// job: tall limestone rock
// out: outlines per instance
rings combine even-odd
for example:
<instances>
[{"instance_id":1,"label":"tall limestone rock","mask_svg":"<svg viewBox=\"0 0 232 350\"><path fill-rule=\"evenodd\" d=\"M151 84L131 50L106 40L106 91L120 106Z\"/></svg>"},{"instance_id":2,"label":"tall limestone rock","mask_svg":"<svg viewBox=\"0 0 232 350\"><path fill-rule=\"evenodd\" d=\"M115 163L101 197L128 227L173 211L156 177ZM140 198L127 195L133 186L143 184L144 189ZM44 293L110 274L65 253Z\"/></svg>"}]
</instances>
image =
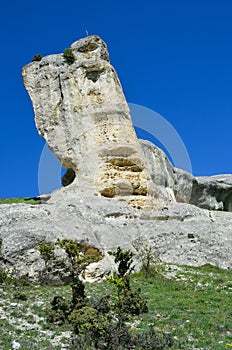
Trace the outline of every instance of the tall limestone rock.
<instances>
[{"instance_id":1,"label":"tall limestone rock","mask_svg":"<svg viewBox=\"0 0 232 350\"><path fill-rule=\"evenodd\" d=\"M70 61L64 54L52 55L45 57L40 61L34 61L23 68L24 83L33 103L36 125L40 134L44 139L53 153L59 160L64 168L68 169L67 174L62 183L66 184L76 176L75 181L79 191L83 193L97 193L110 198L124 198L134 206L147 206L150 202L158 207L158 203L152 202L150 197L153 193L152 183L142 156L142 152L133 127L128 106L115 70L110 63L106 45L98 36L94 35L77 41L72 44L69 52Z\"/></svg>"}]
</instances>

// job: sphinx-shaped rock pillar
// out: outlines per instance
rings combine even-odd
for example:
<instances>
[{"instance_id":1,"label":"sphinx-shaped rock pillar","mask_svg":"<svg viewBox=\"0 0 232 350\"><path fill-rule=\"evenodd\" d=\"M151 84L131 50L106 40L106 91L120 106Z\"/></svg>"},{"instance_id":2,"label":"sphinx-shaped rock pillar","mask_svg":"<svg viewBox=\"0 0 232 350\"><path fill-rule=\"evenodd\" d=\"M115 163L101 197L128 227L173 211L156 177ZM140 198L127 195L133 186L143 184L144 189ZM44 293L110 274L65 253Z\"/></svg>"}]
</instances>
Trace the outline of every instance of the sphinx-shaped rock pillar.
<instances>
[{"instance_id":1,"label":"sphinx-shaped rock pillar","mask_svg":"<svg viewBox=\"0 0 232 350\"><path fill-rule=\"evenodd\" d=\"M47 143L50 149L59 160L64 168L76 174L75 181L79 189L85 192L95 192L107 197L123 198L135 206L140 206L147 202L152 192L150 185L151 181L148 172L144 163L141 149L133 127L128 106L115 70L109 62L109 57L106 45L98 36L94 35L79 40L73 43L69 51L72 57L71 62L66 59L64 54L57 54L44 57L39 61L34 61L23 68L24 83L33 103L36 125L39 133Z\"/></svg>"}]
</instances>

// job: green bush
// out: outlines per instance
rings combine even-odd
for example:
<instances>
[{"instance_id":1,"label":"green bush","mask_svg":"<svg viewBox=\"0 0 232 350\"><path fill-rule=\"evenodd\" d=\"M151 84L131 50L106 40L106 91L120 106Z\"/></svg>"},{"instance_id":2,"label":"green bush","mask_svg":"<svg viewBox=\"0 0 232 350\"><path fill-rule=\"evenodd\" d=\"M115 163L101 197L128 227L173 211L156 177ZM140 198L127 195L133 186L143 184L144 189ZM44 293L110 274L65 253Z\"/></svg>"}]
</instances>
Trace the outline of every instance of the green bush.
<instances>
[{"instance_id":1,"label":"green bush","mask_svg":"<svg viewBox=\"0 0 232 350\"><path fill-rule=\"evenodd\" d=\"M100 332L95 332L95 327L89 327L83 332L73 337L71 350L92 350L96 349L103 350L118 350L129 349L128 347L130 340L130 336L128 328L122 318L115 320L111 319L111 320L104 319L105 321L103 326Z\"/></svg>"},{"instance_id":2,"label":"green bush","mask_svg":"<svg viewBox=\"0 0 232 350\"><path fill-rule=\"evenodd\" d=\"M91 331L91 333L95 336L91 339L95 341L99 338L105 336L105 334L109 325L109 323L108 318L104 315L100 313L95 309L89 306L86 306L78 310L74 310L69 317L69 321L70 321L74 328L74 333L77 334L83 335Z\"/></svg>"},{"instance_id":3,"label":"green bush","mask_svg":"<svg viewBox=\"0 0 232 350\"><path fill-rule=\"evenodd\" d=\"M88 245L66 239L55 243L65 250L70 263L70 271L72 278L71 286L72 290L72 300L68 301L57 295L51 303L52 307L47 311L48 315L48 321L53 322L59 325L68 322L72 325L73 332L72 345L70 349L91 350L91 349L108 350L138 349L158 350L170 348L172 345L172 340L170 336L163 333L157 334L152 327L145 333L135 333L129 330L129 325L125 322L130 320L130 316L136 316L148 311L147 302L142 296L140 289L132 290L130 282L130 275L134 269L133 262L133 253L129 250L123 251L119 246L115 252L108 252L113 255L118 266L118 272L108 279L117 287L117 295L112 298L108 295L103 296L100 300L87 300L85 293L85 285L79 278L79 274L90 262L98 260L102 257L98 249Z\"/></svg>"},{"instance_id":4,"label":"green bush","mask_svg":"<svg viewBox=\"0 0 232 350\"><path fill-rule=\"evenodd\" d=\"M6 269L1 269L0 267L0 284L9 285L14 285L15 288L22 287L32 285L32 283L29 279L29 278L28 274L22 275L18 277L15 275L17 275L15 270L10 271Z\"/></svg>"},{"instance_id":5,"label":"green bush","mask_svg":"<svg viewBox=\"0 0 232 350\"><path fill-rule=\"evenodd\" d=\"M54 246L50 243L40 242L39 245L39 251L41 256L44 260L45 261L45 265L47 265L50 260L54 259Z\"/></svg>"},{"instance_id":6,"label":"green bush","mask_svg":"<svg viewBox=\"0 0 232 350\"><path fill-rule=\"evenodd\" d=\"M73 64L76 59L73 53L71 48L66 48L63 54L63 56L67 64L68 63L69 65Z\"/></svg>"},{"instance_id":7,"label":"green bush","mask_svg":"<svg viewBox=\"0 0 232 350\"><path fill-rule=\"evenodd\" d=\"M147 302L144 299L141 295L141 290L139 289L136 291L132 291L130 290L119 296L116 302L115 307L119 314L123 314L138 315L148 312Z\"/></svg>"},{"instance_id":8,"label":"green bush","mask_svg":"<svg viewBox=\"0 0 232 350\"><path fill-rule=\"evenodd\" d=\"M90 263L99 261L103 257L98 249L94 247L84 243L80 243L70 239L66 239L60 240L58 239L56 243L58 246L64 249L68 257L70 265L69 272L70 272L72 293L72 308L79 308L84 305L85 297L84 284L80 279L80 275L86 268Z\"/></svg>"},{"instance_id":9,"label":"green bush","mask_svg":"<svg viewBox=\"0 0 232 350\"><path fill-rule=\"evenodd\" d=\"M52 308L48 309L47 310L47 320L52 323L61 324L66 323L64 322L68 320L68 317L70 313L70 303L66 301L63 297L59 296L55 296L51 302Z\"/></svg>"},{"instance_id":10,"label":"green bush","mask_svg":"<svg viewBox=\"0 0 232 350\"><path fill-rule=\"evenodd\" d=\"M111 319L111 321L105 324L104 331L95 333L95 328L90 326L81 333L77 335L72 338L71 350L96 350L94 349L103 350L130 350L134 349L139 350L162 350L169 349L173 347L174 343L173 337L168 333L161 333L156 332L153 326L150 326L149 331L145 331L141 333L133 333L130 331L123 318L119 318L119 319L115 321ZM178 349L178 344L175 344L175 349Z\"/></svg>"},{"instance_id":11,"label":"green bush","mask_svg":"<svg viewBox=\"0 0 232 350\"><path fill-rule=\"evenodd\" d=\"M111 309L110 300L110 295L106 295L104 296L98 300L95 300L91 303L93 308L94 308L100 313L105 314L109 313Z\"/></svg>"},{"instance_id":12,"label":"green bush","mask_svg":"<svg viewBox=\"0 0 232 350\"><path fill-rule=\"evenodd\" d=\"M39 61L41 61L42 60L42 56L39 54L35 54L32 60L32 62Z\"/></svg>"},{"instance_id":13,"label":"green bush","mask_svg":"<svg viewBox=\"0 0 232 350\"><path fill-rule=\"evenodd\" d=\"M132 266L133 262L133 253L129 250L123 251L121 247L118 246L116 251L112 252L113 251L108 252L109 254L114 256L115 257L114 260L117 265L118 263L118 276L119 278L123 278L127 275L130 275L133 271L134 270L134 266Z\"/></svg>"},{"instance_id":14,"label":"green bush","mask_svg":"<svg viewBox=\"0 0 232 350\"><path fill-rule=\"evenodd\" d=\"M134 269L133 262L133 253L129 250L123 251L121 247L117 247L117 250L114 252L109 252L109 254L115 256L114 260L117 265L118 263L118 272L112 276L108 278L109 282L114 284L117 288L117 298L115 304L115 308L120 315L124 314L127 315L138 315L148 311L147 304L146 300L141 296L141 290L133 291L131 290L130 279L131 274Z\"/></svg>"}]
</instances>

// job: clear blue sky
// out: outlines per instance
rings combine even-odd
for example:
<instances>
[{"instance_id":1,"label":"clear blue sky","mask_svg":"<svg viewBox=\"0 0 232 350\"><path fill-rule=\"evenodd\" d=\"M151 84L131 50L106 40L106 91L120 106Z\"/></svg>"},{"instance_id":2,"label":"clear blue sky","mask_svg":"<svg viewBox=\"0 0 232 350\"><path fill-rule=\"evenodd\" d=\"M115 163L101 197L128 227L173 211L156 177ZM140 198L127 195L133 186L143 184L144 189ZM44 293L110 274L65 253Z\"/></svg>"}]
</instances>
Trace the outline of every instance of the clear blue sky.
<instances>
[{"instance_id":1,"label":"clear blue sky","mask_svg":"<svg viewBox=\"0 0 232 350\"><path fill-rule=\"evenodd\" d=\"M1 5L0 22L1 44L0 67L1 124L0 151L1 166L0 177L0 197L34 196L38 193L37 177L39 159L44 143L38 135L35 127L32 107L21 78L21 67L31 61L35 53L43 55L62 52L74 41L85 36L86 28L90 34L99 34L108 45L112 64L116 69L122 84L128 102L139 104L155 110L168 120L180 135L189 153L194 175L210 175L220 173L232 173L231 154L232 98L232 0L117 0L80 1L76 0L55 1L51 0L30 1L26 0L14 1L8 0Z\"/></svg>"}]
</instances>

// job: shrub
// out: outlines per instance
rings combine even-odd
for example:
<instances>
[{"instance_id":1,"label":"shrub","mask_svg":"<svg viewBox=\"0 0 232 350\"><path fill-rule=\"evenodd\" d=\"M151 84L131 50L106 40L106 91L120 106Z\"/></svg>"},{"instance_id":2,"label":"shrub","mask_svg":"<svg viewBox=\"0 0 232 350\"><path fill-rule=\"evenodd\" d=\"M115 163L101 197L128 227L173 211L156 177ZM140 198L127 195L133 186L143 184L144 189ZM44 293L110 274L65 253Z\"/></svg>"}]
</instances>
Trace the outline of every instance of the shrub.
<instances>
[{"instance_id":1,"label":"shrub","mask_svg":"<svg viewBox=\"0 0 232 350\"><path fill-rule=\"evenodd\" d=\"M1 269L0 267L0 284L9 285L13 285L18 288L18 287L22 287L31 285L32 283L29 279L29 278L28 274L22 275L18 277L15 275L17 275L15 270L10 271L6 269Z\"/></svg>"},{"instance_id":2,"label":"shrub","mask_svg":"<svg viewBox=\"0 0 232 350\"><path fill-rule=\"evenodd\" d=\"M151 324L149 331L144 332L140 333L133 333L130 331L123 318L120 318L116 321L111 320L106 327L102 333L98 334L98 338L96 340L96 333L94 333L94 329L90 327L89 329L78 335L72 338L72 343L71 350L92 350L96 349L101 350L124 350L128 349L147 350L163 350L168 349L173 347L174 343L172 336L168 333L157 333ZM174 344L176 345L175 349L178 348L178 344Z\"/></svg>"},{"instance_id":3,"label":"shrub","mask_svg":"<svg viewBox=\"0 0 232 350\"><path fill-rule=\"evenodd\" d=\"M66 48L63 54L63 56L67 64L68 63L69 65L73 64L76 59L73 53L71 48Z\"/></svg>"},{"instance_id":4,"label":"shrub","mask_svg":"<svg viewBox=\"0 0 232 350\"><path fill-rule=\"evenodd\" d=\"M80 350L87 349L85 350L98 349L102 349L108 350L115 349L119 350L128 349L127 345L129 344L130 336L128 329L123 319L120 319L115 321L111 318L109 321L105 316L101 316L96 329L96 325L94 325L95 319L100 316L94 312L88 311L88 317L84 319L84 323L84 324L88 326L83 329L80 333L76 333L72 340L72 345L71 349ZM79 315L75 315L78 323L79 325ZM83 320L82 316L81 319Z\"/></svg>"},{"instance_id":5,"label":"shrub","mask_svg":"<svg viewBox=\"0 0 232 350\"><path fill-rule=\"evenodd\" d=\"M44 260L45 262L46 267L48 263L48 262L53 259L54 259L54 246L50 243L40 242L39 245L39 251L41 256Z\"/></svg>"},{"instance_id":6,"label":"shrub","mask_svg":"<svg viewBox=\"0 0 232 350\"><path fill-rule=\"evenodd\" d=\"M165 332L160 333L156 332L153 325L150 325L149 330L148 332L144 332L135 336L133 341L136 349L157 350L164 350L173 347L174 343L174 340L170 333L163 333ZM178 344L175 344L177 346L174 348L180 348Z\"/></svg>"},{"instance_id":7,"label":"shrub","mask_svg":"<svg viewBox=\"0 0 232 350\"><path fill-rule=\"evenodd\" d=\"M108 318L102 314L97 311L96 309L89 306L86 306L78 310L74 310L69 317L69 321L73 324L75 334L80 334L82 335L86 333L91 332L93 336L92 339L94 340L99 338L100 337L104 336L104 335L109 324Z\"/></svg>"},{"instance_id":8,"label":"shrub","mask_svg":"<svg viewBox=\"0 0 232 350\"><path fill-rule=\"evenodd\" d=\"M69 239L62 240L57 240L56 244L65 250L69 260L70 264L70 269L69 267L70 272L72 293L72 302L73 308L80 308L83 304L85 297L84 285L79 276L86 268L90 263L99 261L102 257L100 251L96 248L86 244L77 242Z\"/></svg>"},{"instance_id":9,"label":"shrub","mask_svg":"<svg viewBox=\"0 0 232 350\"><path fill-rule=\"evenodd\" d=\"M98 249L90 245L84 243L80 243L76 241L70 239L66 239L60 240L58 239L56 243L59 247L64 249L67 255L70 260L72 267L80 274L87 266L88 265L93 262L96 262L102 259L102 255Z\"/></svg>"},{"instance_id":10,"label":"shrub","mask_svg":"<svg viewBox=\"0 0 232 350\"><path fill-rule=\"evenodd\" d=\"M105 314L109 313L111 309L110 302L110 297L111 296L107 295L105 296L104 296L100 299L99 300L95 300L91 303L93 308L94 308L100 313Z\"/></svg>"},{"instance_id":11,"label":"shrub","mask_svg":"<svg viewBox=\"0 0 232 350\"><path fill-rule=\"evenodd\" d=\"M55 296L52 301L51 303L52 307L51 309L47 309L47 314L48 314L47 318L49 322L57 323L58 324L62 324L67 320L70 313L70 305L63 297L59 296Z\"/></svg>"},{"instance_id":12,"label":"shrub","mask_svg":"<svg viewBox=\"0 0 232 350\"><path fill-rule=\"evenodd\" d=\"M146 300L143 299L140 289L134 291L130 285L130 275L134 268L133 263L133 253L129 250L123 251L119 246L115 252L108 252L115 257L115 261L118 265L118 271L113 277L108 278L117 288L117 294L116 301L112 301L109 295L104 296L99 300L90 301L86 298L84 284L79 278L79 274L87 265L93 259L98 259L102 256L97 249L91 246L66 239L55 243L64 249L70 261L70 269L72 276L72 300L68 301L60 296L56 296L51 303L51 309L47 310L48 314L48 321L57 323L59 325L69 321L73 328L72 344L69 350L124 350L128 349L147 350L158 350L171 348L173 345L173 340L170 334L156 332L152 325L148 332L139 333L132 332L126 322L129 315L139 315L144 312L148 311Z\"/></svg>"},{"instance_id":13,"label":"shrub","mask_svg":"<svg viewBox=\"0 0 232 350\"><path fill-rule=\"evenodd\" d=\"M130 291L132 290L127 291L118 297L115 306L119 314L123 314L138 315L148 312L147 302L144 299L141 295L141 290L139 289L136 291Z\"/></svg>"},{"instance_id":14,"label":"shrub","mask_svg":"<svg viewBox=\"0 0 232 350\"><path fill-rule=\"evenodd\" d=\"M39 61L43 60L42 59L42 56L39 54L35 54L33 58L32 57L32 62Z\"/></svg>"},{"instance_id":15,"label":"shrub","mask_svg":"<svg viewBox=\"0 0 232 350\"><path fill-rule=\"evenodd\" d=\"M118 263L118 276L119 278L123 278L127 275L130 275L134 269L134 266L132 266L133 262L133 253L129 250L123 251L121 247L117 247L117 250L114 252L110 251L109 254L114 256L115 257L114 260L117 265Z\"/></svg>"}]
</instances>

